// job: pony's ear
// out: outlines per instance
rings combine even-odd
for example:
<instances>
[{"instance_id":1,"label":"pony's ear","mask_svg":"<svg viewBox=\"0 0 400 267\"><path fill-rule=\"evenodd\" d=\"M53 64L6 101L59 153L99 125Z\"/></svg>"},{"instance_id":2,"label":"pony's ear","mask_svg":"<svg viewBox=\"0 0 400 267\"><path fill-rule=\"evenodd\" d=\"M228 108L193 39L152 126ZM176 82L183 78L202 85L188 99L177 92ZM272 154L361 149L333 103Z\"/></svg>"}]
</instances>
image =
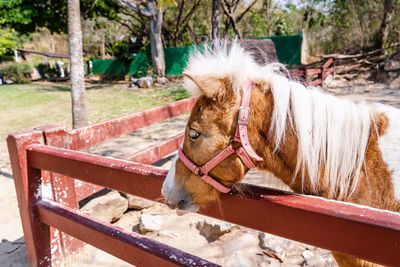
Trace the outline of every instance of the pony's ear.
<instances>
[{"instance_id":1,"label":"pony's ear","mask_svg":"<svg viewBox=\"0 0 400 267\"><path fill-rule=\"evenodd\" d=\"M219 79L207 76L199 75L193 75L189 73L185 72L182 74L184 77L184 81L185 86L191 94L198 95L203 94L209 98L219 98L224 97L230 90L230 85L228 79Z\"/></svg>"}]
</instances>

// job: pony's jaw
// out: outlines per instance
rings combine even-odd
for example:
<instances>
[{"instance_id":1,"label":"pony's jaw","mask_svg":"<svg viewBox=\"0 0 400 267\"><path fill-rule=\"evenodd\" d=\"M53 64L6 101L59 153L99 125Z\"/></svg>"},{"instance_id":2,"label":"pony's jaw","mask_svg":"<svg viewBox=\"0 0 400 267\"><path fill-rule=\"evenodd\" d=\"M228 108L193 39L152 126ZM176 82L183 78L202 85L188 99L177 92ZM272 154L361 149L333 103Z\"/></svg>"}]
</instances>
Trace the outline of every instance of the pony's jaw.
<instances>
[{"instance_id":1,"label":"pony's jaw","mask_svg":"<svg viewBox=\"0 0 400 267\"><path fill-rule=\"evenodd\" d=\"M182 211L194 212L196 212L200 207L194 202L193 197L184 189L183 183L177 184L175 181L176 169L176 162L179 156L176 156L173 161L171 167L165 180L164 181L161 192L169 208L174 209L180 210L182 212L178 212L178 214L183 215Z\"/></svg>"}]
</instances>

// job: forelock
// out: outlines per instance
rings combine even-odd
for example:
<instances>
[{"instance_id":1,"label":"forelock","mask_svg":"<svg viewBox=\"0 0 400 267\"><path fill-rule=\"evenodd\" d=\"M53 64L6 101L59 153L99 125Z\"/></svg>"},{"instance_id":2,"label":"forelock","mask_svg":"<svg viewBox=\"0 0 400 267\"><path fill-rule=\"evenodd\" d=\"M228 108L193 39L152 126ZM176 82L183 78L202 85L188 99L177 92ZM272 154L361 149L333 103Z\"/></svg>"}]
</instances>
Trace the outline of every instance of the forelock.
<instances>
[{"instance_id":1,"label":"forelock","mask_svg":"<svg viewBox=\"0 0 400 267\"><path fill-rule=\"evenodd\" d=\"M228 79L232 85L232 89L237 93L240 89L252 75L250 74L258 72L260 68L255 61L250 53L246 51L239 43L237 40L215 40L212 44L204 46L193 51L190 55L184 72L197 76L208 77L211 79ZM193 95L200 95L201 91L195 83L190 79L185 77L183 81L185 88Z\"/></svg>"}]
</instances>

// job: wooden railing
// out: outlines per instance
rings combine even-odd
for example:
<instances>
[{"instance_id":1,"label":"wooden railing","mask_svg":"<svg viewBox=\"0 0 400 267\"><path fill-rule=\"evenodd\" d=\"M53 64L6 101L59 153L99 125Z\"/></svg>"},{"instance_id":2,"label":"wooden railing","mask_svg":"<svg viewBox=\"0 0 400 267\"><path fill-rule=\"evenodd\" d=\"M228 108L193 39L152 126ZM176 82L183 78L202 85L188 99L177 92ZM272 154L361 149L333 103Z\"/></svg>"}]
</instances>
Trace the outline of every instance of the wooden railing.
<instances>
[{"instance_id":1,"label":"wooden railing","mask_svg":"<svg viewBox=\"0 0 400 267\"><path fill-rule=\"evenodd\" d=\"M296 70L291 72L291 76L294 78L300 78L300 80L303 80L306 85L311 86L315 86L323 83L326 79L326 78L335 73L334 72L335 66L335 62L333 58L331 58L321 65L322 66L314 67L301 66Z\"/></svg>"},{"instance_id":2,"label":"wooden railing","mask_svg":"<svg viewBox=\"0 0 400 267\"><path fill-rule=\"evenodd\" d=\"M82 241L88 243L137 266L159 266L176 265L199 266L214 266L215 264L135 233L128 232L110 224L101 222L79 213L77 202L95 190L105 187L152 200L159 199L162 183L168 171L146 164L159 160L178 148L182 135L178 135L128 157L138 162L109 158L76 151L107 139L189 111L196 99L189 99L90 126L82 129L67 131L62 127L55 126L38 128L35 130L10 134L7 140L10 154L29 262L33 266L59 266L65 255L82 247ZM309 196L290 193L252 185L246 185L246 190L221 196L221 206L224 213L223 219L216 205L200 210L201 214L320 247L347 254L385 265L400 266L400 214L376 209ZM45 197L49 188L51 201ZM83 182L85 186L75 186Z\"/></svg>"}]
</instances>

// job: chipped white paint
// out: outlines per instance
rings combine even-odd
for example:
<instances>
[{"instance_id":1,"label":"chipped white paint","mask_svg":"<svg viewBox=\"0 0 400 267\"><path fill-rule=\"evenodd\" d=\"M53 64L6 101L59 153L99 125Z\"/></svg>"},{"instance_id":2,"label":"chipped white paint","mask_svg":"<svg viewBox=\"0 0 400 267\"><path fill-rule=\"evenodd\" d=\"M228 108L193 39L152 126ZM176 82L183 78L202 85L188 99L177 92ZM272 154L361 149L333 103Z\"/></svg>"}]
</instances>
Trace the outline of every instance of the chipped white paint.
<instances>
[{"instance_id":1,"label":"chipped white paint","mask_svg":"<svg viewBox=\"0 0 400 267\"><path fill-rule=\"evenodd\" d=\"M58 249L58 245L56 244L54 244L51 249L51 254L53 254L54 256L54 254L57 250Z\"/></svg>"},{"instance_id":2,"label":"chipped white paint","mask_svg":"<svg viewBox=\"0 0 400 267\"><path fill-rule=\"evenodd\" d=\"M50 183L46 184L41 183L38 189L38 190L35 195L35 198L39 199L40 198L44 198L52 200L53 198L52 187Z\"/></svg>"},{"instance_id":3,"label":"chipped white paint","mask_svg":"<svg viewBox=\"0 0 400 267\"><path fill-rule=\"evenodd\" d=\"M378 141L379 149L381 150L383 159L388 166L388 168L391 173L391 178L393 186L395 199L400 202L400 112L399 110L389 106L377 104L378 109L384 112L388 118L388 126L384 134L380 137Z\"/></svg>"},{"instance_id":4,"label":"chipped white paint","mask_svg":"<svg viewBox=\"0 0 400 267\"><path fill-rule=\"evenodd\" d=\"M145 249L149 249L150 248L145 245L141 243L137 243L139 246Z\"/></svg>"}]
</instances>

